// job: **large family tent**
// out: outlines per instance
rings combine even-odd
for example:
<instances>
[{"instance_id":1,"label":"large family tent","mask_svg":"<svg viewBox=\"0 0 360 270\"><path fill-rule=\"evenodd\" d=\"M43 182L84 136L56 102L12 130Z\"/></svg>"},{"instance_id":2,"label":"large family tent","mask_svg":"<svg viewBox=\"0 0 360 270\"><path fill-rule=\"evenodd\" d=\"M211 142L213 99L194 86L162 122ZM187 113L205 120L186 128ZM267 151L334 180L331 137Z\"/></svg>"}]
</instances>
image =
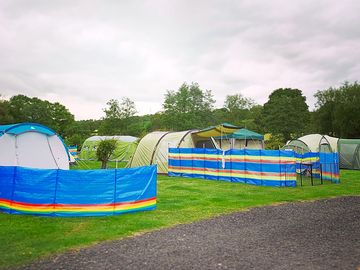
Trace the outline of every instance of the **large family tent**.
<instances>
[{"instance_id":1,"label":"large family tent","mask_svg":"<svg viewBox=\"0 0 360 270\"><path fill-rule=\"evenodd\" d=\"M126 167L133 167L144 166L148 165L157 164L158 173L168 173L168 147L177 148L215 148L215 144L213 138L201 137L196 134L197 130L187 130L189 131L174 132L170 132L156 131L148 134L141 139L132 158Z\"/></svg>"},{"instance_id":2,"label":"large family tent","mask_svg":"<svg viewBox=\"0 0 360 270\"><path fill-rule=\"evenodd\" d=\"M217 143L222 150L237 149L247 148L248 149L264 149L264 136L260 134L244 128L237 130L231 134L226 135L218 137L215 138Z\"/></svg>"},{"instance_id":3,"label":"large family tent","mask_svg":"<svg viewBox=\"0 0 360 270\"><path fill-rule=\"evenodd\" d=\"M328 135L313 134L309 134L304 136L297 139L288 141L286 145L282 148L285 149L292 149L296 152L298 153L315 152L337 152L338 150L338 138L328 136Z\"/></svg>"},{"instance_id":4,"label":"large family tent","mask_svg":"<svg viewBox=\"0 0 360 270\"><path fill-rule=\"evenodd\" d=\"M68 151L61 138L55 131L45 126L34 123L21 123L17 124L0 126L0 166L17 166L47 169L69 169L69 156Z\"/></svg>"},{"instance_id":5,"label":"large family tent","mask_svg":"<svg viewBox=\"0 0 360 270\"><path fill-rule=\"evenodd\" d=\"M117 140L116 148L113 154L111 155L110 160L129 161L133 155L137 146L138 137L130 136L92 136L85 140L82 146L81 151L79 157L82 160L96 160L96 154L97 148L101 141L106 140Z\"/></svg>"},{"instance_id":6,"label":"large family tent","mask_svg":"<svg viewBox=\"0 0 360 270\"><path fill-rule=\"evenodd\" d=\"M310 134L294 140L289 141L282 149L292 149L296 152L300 153L313 152L328 152L339 153L339 163L340 168L345 169L349 169L360 170L360 139L341 139L325 135L315 134Z\"/></svg>"}]
</instances>

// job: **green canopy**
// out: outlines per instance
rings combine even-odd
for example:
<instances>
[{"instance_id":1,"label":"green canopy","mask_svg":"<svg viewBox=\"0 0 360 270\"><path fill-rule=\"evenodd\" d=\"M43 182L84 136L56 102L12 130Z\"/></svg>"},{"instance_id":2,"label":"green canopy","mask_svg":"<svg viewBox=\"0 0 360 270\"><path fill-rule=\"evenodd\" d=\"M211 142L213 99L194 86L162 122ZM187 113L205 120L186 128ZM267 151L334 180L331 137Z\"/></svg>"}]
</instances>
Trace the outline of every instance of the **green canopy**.
<instances>
[{"instance_id":1,"label":"green canopy","mask_svg":"<svg viewBox=\"0 0 360 270\"><path fill-rule=\"evenodd\" d=\"M240 129L231 134L226 135L221 137L223 139L228 139L232 138L239 139L249 139L260 140L264 140L264 136L260 134L244 128L243 128L241 129ZM220 137L216 137L219 138L220 140Z\"/></svg>"}]
</instances>

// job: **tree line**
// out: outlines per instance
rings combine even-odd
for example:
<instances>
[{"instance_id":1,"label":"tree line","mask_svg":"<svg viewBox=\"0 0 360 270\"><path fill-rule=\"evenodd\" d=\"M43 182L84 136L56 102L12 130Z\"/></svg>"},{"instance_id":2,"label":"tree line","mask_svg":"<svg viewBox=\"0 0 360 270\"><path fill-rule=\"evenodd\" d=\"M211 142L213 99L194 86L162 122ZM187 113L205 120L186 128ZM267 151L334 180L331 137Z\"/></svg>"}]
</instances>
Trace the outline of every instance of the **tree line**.
<instances>
[{"instance_id":1,"label":"tree line","mask_svg":"<svg viewBox=\"0 0 360 270\"><path fill-rule=\"evenodd\" d=\"M107 102L104 111L105 116L98 120L85 120L75 121L74 117L66 107L57 102L53 103L35 97L33 98L22 95L16 95L7 100L0 97L0 124L6 124L22 122L36 122L46 125L58 132L65 140L67 144L81 146L85 139L93 135L130 135L140 137L154 130L163 130L178 131L192 129L199 129L224 122L228 122L263 134L268 133L272 134L271 138L267 145L268 148L276 148L287 141L309 133L317 133L346 138L360 138L360 85L356 82L352 83L346 82L340 86L317 91L314 96L316 100L315 109L311 112L306 102L306 98L300 89L282 88L276 89L269 95L268 100L264 105L259 105L253 100L244 96L240 93L226 96L225 102L221 108L215 108L215 100L210 90L204 90L196 83L184 83L176 90L167 90L162 106L163 110L154 114L138 116L134 102L125 96L121 99L112 99Z\"/></svg>"}]
</instances>

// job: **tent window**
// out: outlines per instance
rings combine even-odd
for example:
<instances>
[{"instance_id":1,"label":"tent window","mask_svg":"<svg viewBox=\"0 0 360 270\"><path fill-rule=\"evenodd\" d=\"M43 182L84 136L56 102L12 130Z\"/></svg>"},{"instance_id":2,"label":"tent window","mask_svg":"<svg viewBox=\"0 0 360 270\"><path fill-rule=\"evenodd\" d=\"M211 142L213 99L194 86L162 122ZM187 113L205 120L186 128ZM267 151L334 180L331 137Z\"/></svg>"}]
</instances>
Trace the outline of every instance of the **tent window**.
<instances>
[{"instance_id":1,"label":"tent window","mask_svg":"<svg viewBox=\"0 0 360 270\"><path fill-rule=\"evenodd\" d=\"M197 141L196 144L196 148L208 148L212 149L215 148L213 142L210 140L199 140L201 141Z\"/></svg>"}]
</instances>

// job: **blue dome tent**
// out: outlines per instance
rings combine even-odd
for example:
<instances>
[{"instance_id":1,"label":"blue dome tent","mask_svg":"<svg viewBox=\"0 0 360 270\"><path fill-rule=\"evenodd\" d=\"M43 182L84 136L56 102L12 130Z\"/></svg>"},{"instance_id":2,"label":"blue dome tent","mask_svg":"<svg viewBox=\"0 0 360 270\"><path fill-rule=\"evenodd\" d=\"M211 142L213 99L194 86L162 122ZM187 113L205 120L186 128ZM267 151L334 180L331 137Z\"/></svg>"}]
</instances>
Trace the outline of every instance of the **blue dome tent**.
<instances>
[{"instance_id":1,"label":"blue dome tent","mask_svg":"<svg viewBox=\"0 0 360 270\"><path fill-rule=\"evenodd\" d=\"M19 124L5 125L0 125L0 166L17 166L48 169L69 169L69 156L67 148L59 135L53 130L43 125L35 123L17 123Z\"/></svg>"}]
</instances>

